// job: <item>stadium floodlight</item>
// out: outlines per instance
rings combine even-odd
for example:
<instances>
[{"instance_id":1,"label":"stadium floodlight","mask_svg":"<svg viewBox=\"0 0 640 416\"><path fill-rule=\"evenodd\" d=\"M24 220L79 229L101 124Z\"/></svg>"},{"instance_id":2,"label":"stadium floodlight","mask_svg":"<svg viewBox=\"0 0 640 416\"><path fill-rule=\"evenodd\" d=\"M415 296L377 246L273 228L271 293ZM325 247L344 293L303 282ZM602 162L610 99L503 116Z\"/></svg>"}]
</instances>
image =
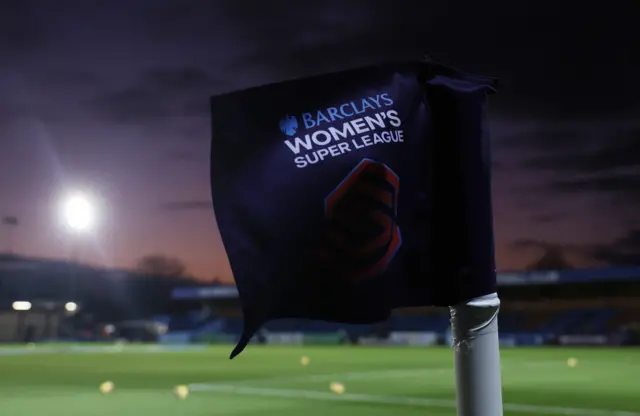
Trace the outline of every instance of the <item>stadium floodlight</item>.
<instances>
[{"instance_id":1,"label":"stadium floodlight","mask_svg":"<svg viewBox=\"0 0 640 416\"><path fill-rule=\"evenodd\" d=\"M32 306L31 302L25 301L17 301L13 302L12 307L14 311L28 311L30 310Z\"/></svg>"},{"instance_id":2,"label":"stadium floodlight","mask_svg":"<svg viewBox=\"0 0 640 416\"><path fill-rule=\"evenodd\" d=\"M91 199L86 195L79 193L75 193L68 196L63 200L62 213L65 225L73 232L85 232L89 231L95 226L96 218L96 210L95 205Z\"/></svg>"},{"instance_id":3,"label":"stadium floodlight","mask_svg":"<svg viewBox=\"0 0 640 416\"><path fill-rule=\"evenodd\" d=\"M73 302L67 302L65 305L65 310L70 313L76 312L78 308L78 307L77 303Z\"/></svg>"}]
</instances>

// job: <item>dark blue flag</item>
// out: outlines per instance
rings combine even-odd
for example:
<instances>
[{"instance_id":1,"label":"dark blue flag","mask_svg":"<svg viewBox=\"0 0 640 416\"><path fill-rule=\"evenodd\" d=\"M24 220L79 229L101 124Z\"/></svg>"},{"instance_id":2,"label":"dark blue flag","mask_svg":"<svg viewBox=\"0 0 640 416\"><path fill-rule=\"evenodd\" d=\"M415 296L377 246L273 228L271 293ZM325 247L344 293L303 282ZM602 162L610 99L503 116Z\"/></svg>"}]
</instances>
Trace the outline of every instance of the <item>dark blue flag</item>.
<instances>
[{"instance_id":1,"label":"dark blue flag","mask_svg":"<svg viewBox=\"0 0 640 416\"><path fill-rule=\"evenodd\" d=\"M244 332L230 358L240 353L255 332L267 321L280 318L302 318L348 323L372 323L386 319L394 308L431 305L448 306L496 291L490 184L490 165L485 114L486 95L494 90L495 80L468 75L428 62L411 62L380 65L273 84L211 98L212 121L211 182L215 215L241 298L244 317Z\"/></svg>"}]
</instances>

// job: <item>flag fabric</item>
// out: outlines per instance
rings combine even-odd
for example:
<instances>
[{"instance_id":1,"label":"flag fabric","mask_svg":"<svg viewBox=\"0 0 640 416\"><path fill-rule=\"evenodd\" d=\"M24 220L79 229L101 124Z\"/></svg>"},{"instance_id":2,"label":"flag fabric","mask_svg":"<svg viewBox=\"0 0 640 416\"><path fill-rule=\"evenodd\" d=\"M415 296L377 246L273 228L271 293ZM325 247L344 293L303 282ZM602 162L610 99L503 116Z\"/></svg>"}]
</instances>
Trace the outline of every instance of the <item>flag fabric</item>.
<instances>
[{"instance_id":1,"label":"flag fabric","mask_svg":"<svg viewBox=\"0 0 640 416\"><path fill-rule=\"evenodd\" d=\"M211 165L212 198L217 222L239 292L244 316L244 331L230 358L240 353L258 329L270 319L301 318L355 324L373 323L387 319L394 308L417 306L448 306L496 291L490 184L490 162L485 113L486 95L495 91L495 80L461 73L434 63L417 61L385 64L267 85L211 98L212 132Z\"/></svg>"},{"instance_id":2,"label":"flag fabric","mask_svg":"<svg viewBox=\"0 0 640 416\"><path fill-rule=\"evenodd\" d=\"M3 216L2 223L5 225L17 226L19 222L18 223L18 218L14 216L5 216L4 218Z\"/></svg>"}]
</instances>

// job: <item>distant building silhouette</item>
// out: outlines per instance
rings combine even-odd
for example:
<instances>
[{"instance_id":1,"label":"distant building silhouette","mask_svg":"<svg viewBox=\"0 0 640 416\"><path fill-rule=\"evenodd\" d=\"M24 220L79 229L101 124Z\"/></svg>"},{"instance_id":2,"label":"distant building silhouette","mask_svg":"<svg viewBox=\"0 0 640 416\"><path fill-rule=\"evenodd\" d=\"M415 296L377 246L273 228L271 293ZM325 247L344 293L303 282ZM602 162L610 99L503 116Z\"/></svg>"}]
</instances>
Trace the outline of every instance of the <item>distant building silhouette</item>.
<instances>
[{"instance_id":1,"label":"distant building silhouette","mask_svg":"<svg viewBox=\"0 0 640 416\"><path fill-rule=\"evenodd\" d=\"M0 254L0 309L11 309L11 303L18 300L29 301L76 302L81 305L83 312L91 314L98 320L111 321L129 319L142 319L166 311L171 301L171 292L175 287L195 286L202 284L186 276L161 274L144 274L137 271L112 269L96 267L58 260L27 258Z\"/></svg>"}]
</instances>

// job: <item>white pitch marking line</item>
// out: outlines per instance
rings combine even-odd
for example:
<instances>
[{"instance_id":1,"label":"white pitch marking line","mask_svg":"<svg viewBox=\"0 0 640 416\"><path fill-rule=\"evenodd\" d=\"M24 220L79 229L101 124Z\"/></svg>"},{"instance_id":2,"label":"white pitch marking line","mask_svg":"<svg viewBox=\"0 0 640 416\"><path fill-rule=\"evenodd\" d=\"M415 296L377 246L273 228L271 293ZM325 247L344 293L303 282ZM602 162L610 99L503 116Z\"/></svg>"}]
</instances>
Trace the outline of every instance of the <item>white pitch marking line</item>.
<instances>
[{"instance_id":1,"label":"white pitch marking line","mask_svg":"<svg viewBox=\"0 0 640 416\"><path fill-rule=\"evenodd\" d=\"M302 376L265 377L248 379L228 380L224 384L241 384L284 383L307 382L316 382L340 380L359 380L416 377L424 375L432 375L436 374L453 376L453 367L425 367L421 368L404 369L386 370L364 371L359 372L309 374ZM538 362L530 363L523 363L519 361L515 364L522 365L527 367L538 366ZM547 362L557 366L557 361ZM218 385L217 381L209 384ZM503 366L505 364L503 359Z\"/></svg>"},{"instance_id":2,"label":"white pitch marking line","mask_svg":"<svg viewBox=\"0 0 640 416\"><path fill-rule=\"evenodd\" d=\"M418 398L395 396L383 396L364 394L345 394L339 395L316 391L306 390L247 387L219 384L193 384L188 387L193 391L205 391L282 398L323 400L402 405L428 407L455 408L455 402L441 399ZM574 416L640 416L640 413L601 409L585 409L565 407L546 406L504 403L504 410L523 413Z\"/></svg>"},{"instance_id":3,"label":"white pitch marking line","mask_svg":"<svg viewBox=\"0 0 640 416\"><path fill-rule=\"evenodd\" d=\"M375 371L322 374L314 374L302 376L267 377L251 379L229 380L224 383L228 385L236 384L273 383L317 382L339 380L359 380L397 378L402 378L420 376L427 374L453 374L452 368L424 368L420 369L387 370ZM205 384L218 385L218 382L204 383Z\"/></svg>"}]
</instances>

